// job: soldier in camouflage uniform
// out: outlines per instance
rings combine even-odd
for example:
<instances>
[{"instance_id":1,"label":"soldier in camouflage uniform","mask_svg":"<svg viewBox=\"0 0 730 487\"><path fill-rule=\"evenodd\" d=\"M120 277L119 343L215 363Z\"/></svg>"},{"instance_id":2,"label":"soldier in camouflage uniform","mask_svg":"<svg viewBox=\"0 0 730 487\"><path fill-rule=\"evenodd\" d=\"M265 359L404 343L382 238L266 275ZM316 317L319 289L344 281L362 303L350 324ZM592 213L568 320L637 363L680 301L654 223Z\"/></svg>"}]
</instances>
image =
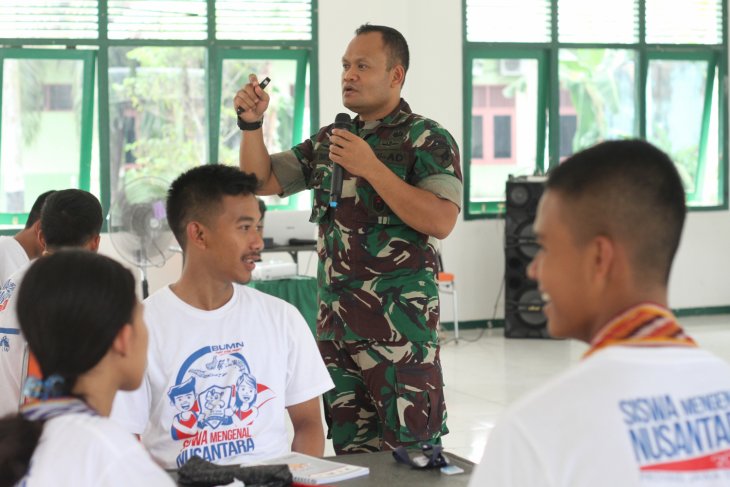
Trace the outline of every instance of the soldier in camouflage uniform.
<instances>
[{"instance_id":1,"label":"soldier in camouflage uniform","mask_svg":"<svg viewBox=\"0 0 730 487\"><path fill-rule=\"evenodd\" d=\"M337 453L370 452L423 442L437 443L447 431L441 367L436 329L439 317L439 301L435 275L437 271L436 238L445 238L455 224L461 202L462 187L458 148L450 134L437 123L414 113L399 95L408 65L408 47L400 33L387 27L365 25L358 29L343 58L343 103L358 114L350 131L323 127L318 133L291 150L269 156L256 125L268 105L268 95L259 88L255 77L234 98L235 106L247 109L240 117L242 131L241 168L256 173L264 182L261 193L289 195L309 187L315 193L311 220L319 225L318 252L319 313L317 331L321 353L337 387L325 396L331 415L330 433ZM333 161L343 166L344 176L341 198L337 209L329 207Z\"/></svg>"}]
</instances>

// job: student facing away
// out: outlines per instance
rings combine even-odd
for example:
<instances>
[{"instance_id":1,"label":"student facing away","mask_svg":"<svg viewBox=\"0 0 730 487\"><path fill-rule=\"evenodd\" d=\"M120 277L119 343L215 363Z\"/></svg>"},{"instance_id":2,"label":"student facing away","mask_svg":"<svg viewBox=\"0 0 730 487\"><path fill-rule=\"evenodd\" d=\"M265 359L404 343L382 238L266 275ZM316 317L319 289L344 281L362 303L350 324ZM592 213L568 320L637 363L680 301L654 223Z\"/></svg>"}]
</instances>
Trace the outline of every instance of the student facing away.
<instances>
[{"instance_id":1,"label":"student facing away","mask_svg":"<svg viewBox=\"0 0 730 487\"><path fill-rule=\"evenodd\" d=\"M117 390L133 390L141 383L146 363L147 333L142 306L136 298L134 278L129 270L110 258L79 250L64 250L38 260L28 269L18 295L17 311L21 329L42 370L42 379L28 379L25 391L38 401L23 407L20 413L0 419L0 486L69 486L80 487L153 485L158 486L174 486L170 477L155 464L139 442L108 417Z\"/></svg>"}]
</instances>

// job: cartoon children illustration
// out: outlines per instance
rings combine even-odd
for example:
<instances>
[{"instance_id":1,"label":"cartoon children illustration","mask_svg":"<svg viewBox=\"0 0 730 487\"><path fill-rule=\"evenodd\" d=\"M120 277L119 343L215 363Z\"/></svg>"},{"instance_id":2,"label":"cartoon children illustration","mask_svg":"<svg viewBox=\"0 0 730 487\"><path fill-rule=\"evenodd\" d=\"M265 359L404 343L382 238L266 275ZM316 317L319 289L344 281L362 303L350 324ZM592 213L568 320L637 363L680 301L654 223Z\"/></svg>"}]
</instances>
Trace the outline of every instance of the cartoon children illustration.
<instances>
[{"instance_id":1,"label":"cartoon children illustration","mask_svg":"<svg viewBox=\"0 0 730 487\"><path fill-rule=\"evenodd\" d=\"M266 386L262 384L258 384L255 377L249 373L243 373L239 378L236 384L236 405L237 409L235 414L238 420L241 425L248 425L254 422L259 413L259 408L265 403L274 398L274 393Z\"/></svg>"},{"instance_id":2,"label":"cartoon children illustration","mask_svg":"<svg viewBox=\"0 0 730 487\"><path fill-rule=\"evenodd\" d=\"M196 399L195 390L195 378L191 377L185 381L170 388L168 392L168 396L171 402L180 412L174 418L171 428L171 434L173 439L180 440L194 437L197 431L196 425L198 418L196 413L199 409Z\"/></svg>"}]
</instances>

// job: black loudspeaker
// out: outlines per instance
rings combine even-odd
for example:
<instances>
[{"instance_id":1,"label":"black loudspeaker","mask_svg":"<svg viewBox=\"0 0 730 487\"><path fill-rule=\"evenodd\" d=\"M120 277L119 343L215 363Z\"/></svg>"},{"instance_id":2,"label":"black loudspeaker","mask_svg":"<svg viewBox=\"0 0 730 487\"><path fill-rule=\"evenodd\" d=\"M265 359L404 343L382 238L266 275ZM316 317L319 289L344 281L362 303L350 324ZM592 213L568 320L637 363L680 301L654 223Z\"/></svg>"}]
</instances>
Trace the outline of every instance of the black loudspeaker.
<instances>
[{"instance_id":1,"label":"black loudspeaker","mask_svg":"<svg viewBox=\"0 0 730 487\"><path fill-rule=\"evenodd\" d=\"M509 338L549 338L546 326L547 321L542 311L544 303L536 283L527 277L527 267L537 253L538 248L533 230L533 225L539 200L543 192L545 177L521 177L510 179L506 184L505 247L505 336Z\"/></svg>"}]
</instances>

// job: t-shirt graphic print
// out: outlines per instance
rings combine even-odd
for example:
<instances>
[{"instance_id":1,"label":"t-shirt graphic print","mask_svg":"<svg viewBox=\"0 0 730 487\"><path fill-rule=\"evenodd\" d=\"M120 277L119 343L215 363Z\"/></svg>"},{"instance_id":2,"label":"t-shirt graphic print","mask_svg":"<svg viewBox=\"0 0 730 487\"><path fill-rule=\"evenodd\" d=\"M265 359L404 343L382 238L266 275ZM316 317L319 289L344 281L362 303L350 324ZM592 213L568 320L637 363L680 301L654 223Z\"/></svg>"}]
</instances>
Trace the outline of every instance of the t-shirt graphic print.
<instances>
[{"instance_id":1,"label":"t-shirt graphic print","mask_svg":"<svg viewBox=\"0 0 730 487\"><path fill-rule=\"evenodd\" d=\"M179 369L174 385L168 389L167 395L175 409L174 417L167 420L171 423L170 436L179 443L180 451L176 463L181 466L192 456L197 455L211 462L246 453L252 453L256 450L255 425L260 409L266 406L276 395L267 385L258 383L243 353L243 343L235 342L226 344L206 346L191 354Z\"/></svg>"}]
</instances>

